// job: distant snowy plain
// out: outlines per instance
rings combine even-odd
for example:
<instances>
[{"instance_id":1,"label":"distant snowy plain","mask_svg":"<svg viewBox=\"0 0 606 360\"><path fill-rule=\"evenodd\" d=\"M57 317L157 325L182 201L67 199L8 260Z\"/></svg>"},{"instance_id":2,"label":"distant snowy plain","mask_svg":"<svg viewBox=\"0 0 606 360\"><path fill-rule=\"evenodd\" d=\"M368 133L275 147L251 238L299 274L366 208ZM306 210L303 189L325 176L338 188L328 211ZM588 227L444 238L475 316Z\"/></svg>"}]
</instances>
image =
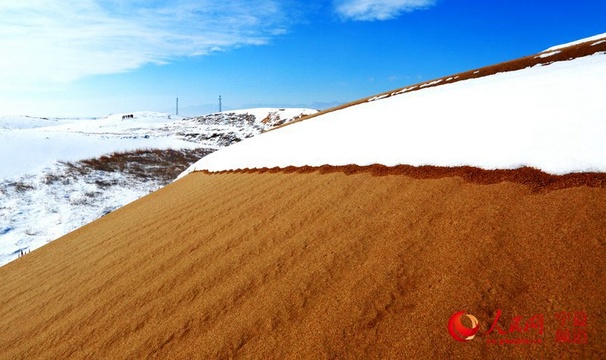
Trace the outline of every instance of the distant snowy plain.
<instances>
[{"instance_id":1,"label":"distant snowy plain","mask_svg":"<svg viewBox=\"0 0 606 360\"><path fill-rule=\"evenodd\" d=\"M21 251L31 251L67 233L155 190L167 183L152 177L134 176L126 172L83 169L78 161L116 152L134 151L140 149L175 149L189 151L204 149L210 152L260 133L304 114L313 113L317 110L260 108L226 112L191 118L152 112L134 112L132 118L123 118L123 114L116 114L100 119L56 119L34 118L24 116L0 117L0 266L15 259Z\"/></svg>"}]
</instances>

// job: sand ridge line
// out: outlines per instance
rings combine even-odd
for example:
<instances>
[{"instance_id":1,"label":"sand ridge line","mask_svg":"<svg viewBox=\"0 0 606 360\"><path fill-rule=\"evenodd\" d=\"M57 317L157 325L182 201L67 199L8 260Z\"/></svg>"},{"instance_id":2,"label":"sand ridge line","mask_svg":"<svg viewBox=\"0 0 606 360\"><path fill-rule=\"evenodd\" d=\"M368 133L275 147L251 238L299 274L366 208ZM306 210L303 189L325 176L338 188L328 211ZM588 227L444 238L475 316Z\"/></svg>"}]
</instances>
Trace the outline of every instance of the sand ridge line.
<instances>
[{"instance_id":1,"label":"sand ridge line","mask_svg":"<svg viewBox=\"0 0 606 360\"><path fill-rule=\"evenodd\" d=\"M324 174L339 172L349 175L355 174L368 173L374 176L403 175L418 179L437 179L451 177L461 177L465 182L484 185L495 184L503 182L509 182L526 185L536 192L550 191L568 188L584 186L595 188L606 188L606 173L589 172L585 173L574 173L562 175L553 175L531 167L523 167L516 169L498 169L490 170L469 166L448 167L432 166L417 166L405 165L389 166L378 164L363 166L350 164L342 166L323 165L318 167L310 166L297 167L291 166L283 168L277 167L270 168L226 170L218 172L200 171L202 173L214 174L229 173L297 173L301 174L317 172Z\"/></svg>"}]
</instances>

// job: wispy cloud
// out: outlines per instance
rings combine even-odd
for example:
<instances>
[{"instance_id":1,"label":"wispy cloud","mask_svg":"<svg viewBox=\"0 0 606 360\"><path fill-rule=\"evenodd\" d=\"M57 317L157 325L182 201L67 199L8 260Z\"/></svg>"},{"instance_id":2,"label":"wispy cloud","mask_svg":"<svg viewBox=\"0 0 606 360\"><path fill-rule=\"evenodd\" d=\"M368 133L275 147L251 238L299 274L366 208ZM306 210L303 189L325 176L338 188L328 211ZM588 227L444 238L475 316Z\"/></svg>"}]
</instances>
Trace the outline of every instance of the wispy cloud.
<instances>
[{"instance_id":1,"label":"wispy cloud","mask_svg":"<svg viewBox=\"0 0 606 360\"><path fill-rule=\"evenodd\" d=\"M336 11L341 17L348 20L367 21L388 20L396 17L403 13L426 8L435 5L436 0L335 0Z\"/></svg>"},{"instance_id":2,"label":"wispy cloud","mask_svg":"<svg viewBox=\"0 0 606 360\"><path fill-rule=\"evenodd\" d=\"M162 64L178 57L199 56L240 46L266 44L272 37L285 33L287 23L284 2L277 0L243 0L239 1L207 0L68 0L57 1L36 0L0 1L0 82L4 84L48 81L57 82L71 81L90 75L126 72L150 63Z\"/></svg>"}]
</instances>

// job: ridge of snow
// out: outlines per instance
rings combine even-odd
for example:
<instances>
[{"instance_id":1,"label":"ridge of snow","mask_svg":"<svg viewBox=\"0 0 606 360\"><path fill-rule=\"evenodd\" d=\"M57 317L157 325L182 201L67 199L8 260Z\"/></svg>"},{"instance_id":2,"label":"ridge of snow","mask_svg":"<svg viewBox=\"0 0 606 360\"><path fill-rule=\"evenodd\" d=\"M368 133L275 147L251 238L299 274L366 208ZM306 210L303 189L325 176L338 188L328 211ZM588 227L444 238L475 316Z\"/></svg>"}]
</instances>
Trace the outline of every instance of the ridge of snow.
<instances>
[{"instance_id":1,"label":"ridge of snow","mask_svg":"<svg viewBox=\"0 0 606 360\"><path fill-rule=\"evenodd\" d=\"M558 50L554 50L556 51L546 52L544 52L538 55L537 57L542 58L544 58L556 55L562 52Z\"/></svg>"},{"instance_id":2,"label":"ridge of snow","mask_svg":"<svg viewBox=\"0 0 606 360\"><path fill-rule=\"evenodd\" d=\"M603 109L603 95L606 91L606 55L599 53L594 55L556 63L462 81L400 94L384 99L363 103L288 126L230 146L205 157L190 167L181 177L192 171L205 170L209 171L296 166L346 165L351 164L363 165L380 164L391 166L402 164L415 165L458 166L467 165L487 169L510 169L529 166L554 174L591 171L606 172L606 119Z\"/></svg>"},{"instance_id":3,"label":"ridge of snow","mask_svg":"<svg viewBox=\"0 0 606 360\"><path fill-rule=\"evenodd\" d=\"M602 33L604 34L600 34L585 38L574 41L567 43L554 46L551 47L541 52L544 52L542 53L549 52L576 45L581 44L587 42L605 39L606 37L606 33Z\"/></svg>"}]
</instances>

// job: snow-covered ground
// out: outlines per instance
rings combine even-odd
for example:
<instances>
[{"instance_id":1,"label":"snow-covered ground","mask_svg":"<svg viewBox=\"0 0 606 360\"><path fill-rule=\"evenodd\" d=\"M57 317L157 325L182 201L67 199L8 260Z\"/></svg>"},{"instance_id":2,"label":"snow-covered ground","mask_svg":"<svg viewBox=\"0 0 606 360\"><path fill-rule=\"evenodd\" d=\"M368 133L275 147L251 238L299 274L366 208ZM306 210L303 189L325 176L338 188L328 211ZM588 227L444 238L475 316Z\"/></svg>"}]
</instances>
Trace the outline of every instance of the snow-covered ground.
<instances>
[{"instance_id":1,"label":"snow-covered ground","mask_svg":"<svg viewBox=\"0 0 606 360\"><path fill-rule=\"evenodd\" d=\"M568 47L577 45L588 42L594 42L593 46L599 42L602 42L606 37L606 33L602 33L597 35L577 40L567 43L554 46L547 49L542 52L553 52L553 51L562 49Z\"/></svg>"},{"instance_id":2,"label":"snow-covered ground","mask_svg":"<svg viewBox=\"0 0 606 360\"><path fill-rule=\"evenodd\" d=\"M0 117L0 266L15 259L21 251L31 251L105 214L157 189L173 179L156 176L158 169L152 170L154 160L158 166L172 167L159 162L151 151L144 152L138 157L146 157L149 176L128 168L118 172L103 163L84 162L80 160L98 158L102 155L118 152L132 152L141 149L178 149L179 161L191 159L180 171L197 159L194 155L207 153L258 134L282 123L317 111L308 109L278 109L265 108L233 111L188 118L153 112L135 112L131 114L116 114L100 119L50 119L21 116L13 117ZM177 155L169 153L167 162Z\"/></svg>"},{"instance_id":3,"label":"snow-covered ground","mask_svg":"<svg viewBox=\"0 0 606 360\"><path fill-rule=\"evenodd\" d=\"M116 173L105 174L98 171L86 176L71 176L65 165L57 164L38 173L20 177L15 181L0 181L0 265L15 259L21 250L26 251L33 250L83 225L156 189L161 185L156 182L146 182ZM106 187L102 184L113 184Z\"/></svg>"},{"instance_id":4,"label":"snow-covered ground","mask_svg":"<svg viewBox=\"0 0 606 360\"><path fill-rule=\"evenodd\" d=\"M187 118L167 114L150 112L132 112L133 118L122 118L125 114L115 114L102 119L84 120L80 119L58 120L21 117L0 117L0 152L3 156L0 160L0 179L39 171L57 160L70 161L94 157L107 153L145 148L217 148L227 145L221 141L226 136L234 139L242 139L256 135L273 126L262 122L266 118L271 117L283 120L289 120L297 116L316 111L307 109L280 109L262 108L219 113L201 117ZM241 115L249 115L249 122Z\"/></svg>"},{"instance_id":5,"label":"snow-covered ground","mask_svg":"<svg viewBox=\"0 0 606 360\"><path fill-rule=\"evenodd\" d=\"M184 173L199 170L217 171L234 169L356 164L360 165L383 164L389 166L401 164L415 165L458 166L467 165L487 169L510 169L529 166L554 174L577 172L606 172L606 112L604 108L604 95L606 91L606 53L597 53L589 56L473 79L403 93L386 98L374 98L367 102L329 113L270 132L223 149L201 159Z\"/></svg>"}]
</instances>

